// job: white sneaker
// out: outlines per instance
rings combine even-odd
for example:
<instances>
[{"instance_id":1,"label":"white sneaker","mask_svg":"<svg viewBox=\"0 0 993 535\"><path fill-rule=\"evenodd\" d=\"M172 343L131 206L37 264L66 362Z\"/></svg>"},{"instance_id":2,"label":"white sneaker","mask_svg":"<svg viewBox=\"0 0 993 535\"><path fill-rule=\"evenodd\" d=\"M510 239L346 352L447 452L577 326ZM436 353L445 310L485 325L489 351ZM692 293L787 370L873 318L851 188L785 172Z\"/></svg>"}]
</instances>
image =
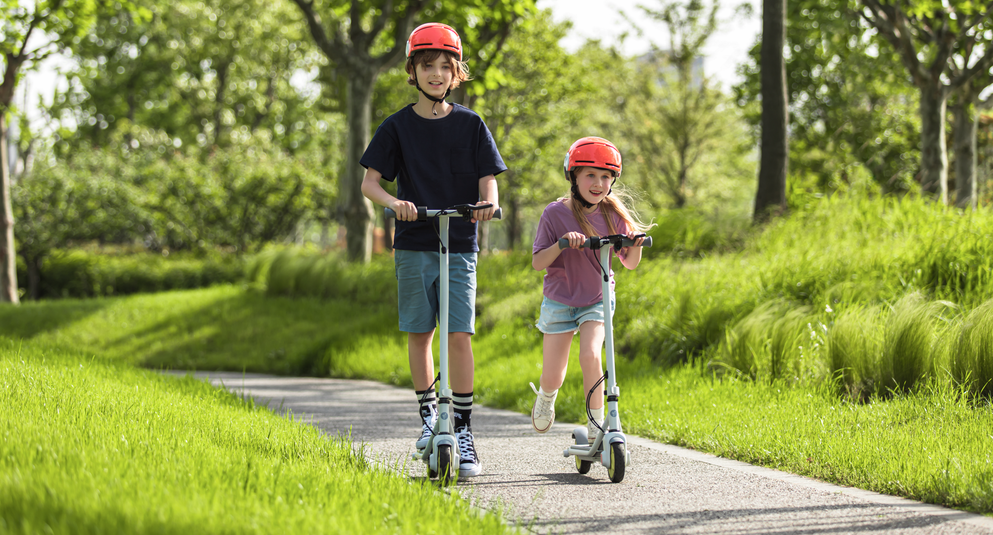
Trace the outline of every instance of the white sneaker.
<instances>
[{"instance_id":1,"label":"white sneaker","mask_svg":"<svg viewBox=\"0 0 993 535\"><path fill-rule=\"evenodd\" d=\"M456 438L458 442L460 456L459 477L471 477L479 475L482 470L474 444L474 438L471 432L466 426L456 431Z\"/></svg>"},{"instance_id":2,"label":"white sneaker","mask_svg":"<svg viewBox=\"0 0 993 535\"><path fill-rule=\"evenodd\" d=\"M592 420L588 420L587 424L588 436L588 443L591 444L593 443L599 431L598 427L596 426ZM604 421L601 425L601 427L606 424Z\"/></svg>"},{"instance_id":3,"label":"white sneaker","mask_svg":"<svg viewBox=\"0 0 993 535\"><path fill-rule=\"evenodd\" d=\"M433 429L437 420L437 412L433 410L432 411L431 415L426 418L422 421L422 429L421 434L415 444L416 450L421 450L425 448L434 432Z\"/></svg>"},{"instance_id":4,"label":"white sneaker","mask_svg":"<svg viewBox=\"0 0 993 535\"><path fill-rule=\"evenodd\" d=\"M557 395L557 391L551 394L540 392L533 383L529 384L537 396L531 412L533 428L539 433L546 433L553 423L555 418L554 405L555 399Z\"/></svg>"}]
</instances>

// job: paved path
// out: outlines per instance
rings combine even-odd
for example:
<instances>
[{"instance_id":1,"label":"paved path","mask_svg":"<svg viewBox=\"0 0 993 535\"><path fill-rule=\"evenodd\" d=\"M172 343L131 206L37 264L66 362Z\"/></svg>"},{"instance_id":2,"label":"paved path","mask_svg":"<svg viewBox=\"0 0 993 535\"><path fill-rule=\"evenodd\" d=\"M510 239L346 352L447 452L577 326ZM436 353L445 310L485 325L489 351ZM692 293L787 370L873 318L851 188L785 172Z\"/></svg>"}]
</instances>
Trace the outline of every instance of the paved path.
<instances>
[{"instance_id":1,"label":"paved path","mask_svg":"<svg viewBox=\"0 0 993 535\"><path fill-rule=\"evenodd\" d=\"M595 464L589 475L577 474L573 460L560 453L569 444L573 425L557 423L545 436L532 432L528 415L476 406L473 412L473 428L484 474L459 481L459 491L484 508L500 507L521 526L539 533L580 533L767 534L771 533L993 534L993 518L840 486L629 436L631 460L623 483L610 484L605 468ZM289 411L331 434L350 433L354 443L364 445L366 456L405 471L413 478L425 477L424 463L407 461L420 426L412 391L372 382L314 378L294 378L213 372L196 374L234 391L246 393L278 410Z\"/></svg>"}]
</instances>

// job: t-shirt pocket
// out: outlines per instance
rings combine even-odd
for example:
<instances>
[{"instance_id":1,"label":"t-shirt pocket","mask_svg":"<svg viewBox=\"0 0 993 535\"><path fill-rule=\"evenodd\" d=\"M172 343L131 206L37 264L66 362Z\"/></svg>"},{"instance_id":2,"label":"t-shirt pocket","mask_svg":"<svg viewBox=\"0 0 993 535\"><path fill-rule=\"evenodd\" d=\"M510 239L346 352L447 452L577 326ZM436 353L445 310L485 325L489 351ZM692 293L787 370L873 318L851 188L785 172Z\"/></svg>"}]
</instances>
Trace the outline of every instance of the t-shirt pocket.
<instances>
[{"instance_id":1,"label":"t-shirt pocket","mask_svg":"<svg viewBox=\"0 0 993 535\"><path fill-rule=\"evenodd\" d=\"M451 154L451 170L454 175L474 175L476 171L475 160L472 149L467 148L453 148Z\"/></svg>"}]
</instances>

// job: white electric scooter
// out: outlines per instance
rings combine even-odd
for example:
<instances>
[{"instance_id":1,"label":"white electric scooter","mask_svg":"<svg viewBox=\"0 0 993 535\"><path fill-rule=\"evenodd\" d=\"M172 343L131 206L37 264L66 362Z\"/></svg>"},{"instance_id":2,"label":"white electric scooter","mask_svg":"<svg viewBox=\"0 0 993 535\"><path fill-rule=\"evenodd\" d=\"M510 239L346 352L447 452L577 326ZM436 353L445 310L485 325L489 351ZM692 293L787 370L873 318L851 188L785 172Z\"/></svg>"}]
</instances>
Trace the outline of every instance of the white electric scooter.
<instances>
[{"instance_id":1,"label":"white electric scooter","mask_svg":"<svg viewBox=\"0 0 993 535\"><path fill-rule=\"evenodd\" d=\"M458 479L460 454L455 436L452 408L452 392L449 380L448 350L449 296L449 217L461 217L466 220L471 220L473 211L492 207L492 203L480 203L475 205L463 204L440 210L417 207L418 221L424 221L430 218L438 218L440 284L438 300L439 312L439 375L436 381L438 385L438 417L432 435L424 448L412 454L413 460L423 460L428 466L428 474L430 478L437 478L443 484L454 483ZM388 218L396 218L395 210L386 207L384 215ZM502 209L498 208L492 219L501 219Z\"/></svg>"},{"instance_id":2,"label":"white electric scooter","mask_svg":"<svg viewBox=\"0 0 993 535\"><path fill-rule=\"evenodd\" d=\"M565 457L574 456L579 474L587 474L590 470L593 462L598 462L607 468L610 480L615 483L621 482L624 478L626 466L630 465L630 457L626 447L626 438L622 430L618 409L619 389L616 382L612 325L612 291L610 277L610 266L611 250L634 245L635 241L623 235L614 235L603 237L589 237L582 247L600 251L600 265L603 276L602 291L604 307L605 347L606 374L594 386L586 397L587 417L593 420L589 407L590 401L603 380L606 379L607 410L604 425L605 429L599 425L597 435L593 437L588 437L588 431L585 425L575 428L572 434L575 444L565 449L563 453ZM558 243L561 250L569 247L569 239L563 238ZM651 247L651 237L646 237L641 247Z\"/></svg>"}]
</instances>

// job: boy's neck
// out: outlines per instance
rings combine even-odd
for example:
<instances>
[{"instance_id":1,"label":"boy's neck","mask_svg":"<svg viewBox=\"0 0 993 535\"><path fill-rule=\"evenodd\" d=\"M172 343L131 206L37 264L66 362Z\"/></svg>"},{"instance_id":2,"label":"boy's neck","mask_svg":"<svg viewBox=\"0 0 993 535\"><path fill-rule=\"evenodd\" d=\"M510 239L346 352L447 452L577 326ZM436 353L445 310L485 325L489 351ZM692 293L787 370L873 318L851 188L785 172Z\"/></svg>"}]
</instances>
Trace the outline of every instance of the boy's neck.
<instances>
[{"instance_id":1,"label":"boy's neck","mask_svg":"<svg viewBox=\"0 0 993 535\"><path fill-rule=\"evenodd\" d=\"M419 94L418 100L413 106L414 111L420 116L429 119L439 119L448 115L453 110L453 105L445 101L436 103L426 98L423 94Z\"/></svg>"}]
</instances>

